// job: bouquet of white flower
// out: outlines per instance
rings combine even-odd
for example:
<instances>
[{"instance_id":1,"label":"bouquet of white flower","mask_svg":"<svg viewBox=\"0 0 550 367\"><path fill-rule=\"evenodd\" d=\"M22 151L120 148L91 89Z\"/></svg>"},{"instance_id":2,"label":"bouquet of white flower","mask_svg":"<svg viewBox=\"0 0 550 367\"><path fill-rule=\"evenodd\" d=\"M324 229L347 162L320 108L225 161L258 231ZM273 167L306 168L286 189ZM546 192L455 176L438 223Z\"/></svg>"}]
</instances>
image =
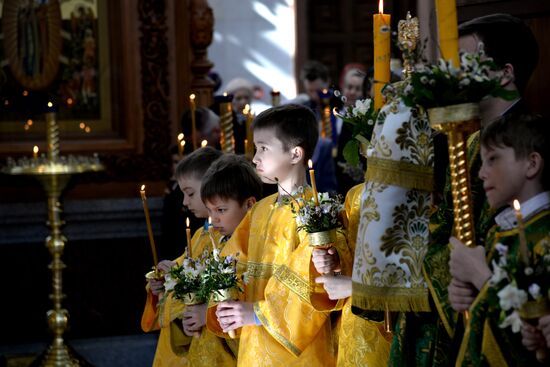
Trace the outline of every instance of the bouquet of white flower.
<instances>
[{"instance_id":1,"label":"bouquet of white flower","mask_svg":"<svg viewBox=\"0 0 550 367\"><path fill-rule=\"evenodd\" d=\"M527 264L516 254L509 253L509 247L500 243L495 246L496 251L495 258L491 263L493 274L489 281L489 303L491 309L499 314L500 328L510 327L515 334L520 331L522 320L534 319L543 316L538 314L550 311L549 299L550 283L550 246L547 241L541 241L532 255L530 260Z\"/></svg>"},{"instance_id":2,"label":"bouquet of white flower","mask_svg":"<svg viewBox=\"0 0 550 367\"><path fill-rule=\"evenodd\" d=\"M222 302L225 294L230 291L231 295L234 296L243 291L242 284L247 282L247 276L245 272L240 278L237 273L237 261L238 254L235 256L230 255L226 256L220 256L220 249L214 249L210 257L206 259L205 266L202 277L203 277L203 286L205 293L206 291L213 302Z\"/></svg>"},{"instance_id":3,"label":"bouquet of white flower","mask_svg":"<svg viewBox=\"0 0 550 367\"><path fill-rule=\"evenodd\" d=\"M299 188L297 197L291 197L290 201L291 209L295 216L298 225L297 230L304 230L310 234L311 246L323 246L329 243L334 243L336 239L336 230L342 226L340 215L343 209L342 198L340 195L331 195L328 193L317 193L317 202L314 197L306 198L303 188Z\"/></svg>"},{"instance_id":4,"label":"bouquet of white flower","mask_svg":"<svg viewBox=\"0 0 550 367\"><path fill-rule=\"evenodd\" d=\"M359 153L361 145L368 146L371 138L378 112L378 110L375 110L371 99L365 99L363 100L357 100L354 106L349 106L345 109L343 114L338 113L335 109L334 114L353 127L352 139L346 143L343 152L344 157L349 164L354 165L359 165Z\"/></svg>"},{"instance_id":5,"label":"bouquet of white flower","mask_svg":"<svg viewBox=\"0 0 550 367\"><path fill-rule=\"evenodd\" d=\"M187 305L204 303L207 299L207 293L205 293L203 275L203 273L206 268L206 262L208 257L208 253L206 250L199 259L195 259L187 257L184 258L182 265L176 265L171 268L169 272L164 275L165 279L164 286L167 294L173 293L175 298L182 301Z\"/></svg>"}]
</instances>

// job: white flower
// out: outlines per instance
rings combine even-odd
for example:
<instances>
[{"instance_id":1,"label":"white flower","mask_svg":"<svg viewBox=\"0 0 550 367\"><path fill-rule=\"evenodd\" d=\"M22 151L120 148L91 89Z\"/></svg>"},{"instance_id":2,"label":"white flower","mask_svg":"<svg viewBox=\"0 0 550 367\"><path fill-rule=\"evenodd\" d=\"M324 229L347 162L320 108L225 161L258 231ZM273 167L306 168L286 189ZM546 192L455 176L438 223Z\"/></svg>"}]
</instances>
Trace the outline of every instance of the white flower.
<instances>
[{"instance_id":1,"label":"white flower","mask_svg":"<svg viewBox=\"0 0 550 367\"><path fill-rule=\"evenodd\" d=\"M423 84L428 84L428 82L429 82L427 77L425 76L421 76L420 81Z\"/></svg>"},{"instance_id":2,"label":"white flower","mask_svg":"<svg viewBox=\"0 0 550 367\"><path fill-rule=\"evenodd\" d=\"M164 275L165 279L164 287L166 291L172 291L177 283L172 277L171 274L168 273Z\"/></svg>"},{"instance_id":3,"label":"white flower","mask_svg":"<svg viewBox=\"0 0 550 367\"><path fill-rule=\"evenodd\" d=\"M540 290L542 288L535 283L533 283L528 289L530 295L536 300L540 298L541 297Z\"/></svg>"},{"instance_id":4,"label":"white flower","mask_svg":"<svg viewBox=\"0 0 550 367\"><path fill-rule=\"evenodd\" d=\"M370 108L371 100L369 99L366 99L362 100L358 100L355 102L355 106L352 111L355 116L361 115L365 115L369 109Z\"/></svg>"},{"instance_id":5,"label":"white flower","mask_svg":"<svg viewBox=\"0 0 550 367\"><path fill-rule=\"evenodd\" d=\"M490 280L490 284L494 285L499 283L501 280L509 278L507 272L496 264L495 260L492 260L493 275L492 276Z\"/></svg>"},{"instance_id":6,"label":"white flower","mask_svg":"<svg viewBox=\"0 0 550 367\"><path fill-rule=\"evenodd\" d=\"M497 243L495 247L496 251L500 254L498 255L506 255L508 251L508 247L504 245L501 243Z\"/></svg>"},{"instance_id":7,"label":"white flower","mask_svg":"<svg viewBox=\"0 0 550 367\"><path fill-rule=\"evenodd\" d=\"M514 311L508 316L503 321L499 326L501 328L505 328L511 326L513 333L517 333L520 331L522 323L521 319L518 312Z\"/></svg>"},{"instance_id":8,"label":"white flower","mask_svg":"<svg viewBox=\"0 0 550 367\"><path fill-rule=\"evenodd\" d=\"M509 284L496 294L499 298L499 303L501 308L506 311L512 308L519 309L527 300L527 294L525 291L518 289L515 285Z\"/></svg>"},{"instance_id":9,"label":"white flower","mask_svg":"<svg viewBox=\"0 0 550 367\"><path fill-rule=\"evenodd\" d=\"M529 267L526 267L524 270L524 274L528 276L532 275L534 271L533 268Z\"/></svg>"}]
</instances>

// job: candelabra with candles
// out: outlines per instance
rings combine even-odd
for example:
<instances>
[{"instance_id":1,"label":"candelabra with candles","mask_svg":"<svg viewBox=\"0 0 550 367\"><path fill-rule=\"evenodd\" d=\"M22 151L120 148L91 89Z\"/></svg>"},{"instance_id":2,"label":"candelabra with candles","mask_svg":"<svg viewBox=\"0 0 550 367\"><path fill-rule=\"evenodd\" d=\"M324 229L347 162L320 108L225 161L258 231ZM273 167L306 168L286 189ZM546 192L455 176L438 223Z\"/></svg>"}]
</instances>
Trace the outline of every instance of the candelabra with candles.
<instances>
[{"instance_id":1,"label":"candelabra with candles","mask_svg":"<svg viewBox=\"0 0 550 367\"><path fill-rule=\"evenodd\" d=\"M84 156L71 156L64 157L59 155L59 130L53 106L50 101L48 105L49 111L45 115L47 127L47 155L39 157L36 153L32 159L25 157L16 160L8 158L6 167L2 168L3 173L14 175L24 175L33 177L39 180L47 194L48 216L47 224L50 228L50 235L46 238L45 243L52 257L52 261L49 266L52 272L52 292L49 297L53 302L53 308L47 312L47 319L49 327L53 335L53 341L41 358L40 365L45 366L78 366L86 363L75 358L69 350L63 339L64 332L67 328L69 315L68 311L62 307L62 301L65 296L62 291L62 271L66 266L61 259L67 239L62 234L61 227L64 223L61 219L62 207L60 203L61 194L72 176L86 172L96 172L104 169L97 156L90 157Z\"/></svg>"}]
</instances>

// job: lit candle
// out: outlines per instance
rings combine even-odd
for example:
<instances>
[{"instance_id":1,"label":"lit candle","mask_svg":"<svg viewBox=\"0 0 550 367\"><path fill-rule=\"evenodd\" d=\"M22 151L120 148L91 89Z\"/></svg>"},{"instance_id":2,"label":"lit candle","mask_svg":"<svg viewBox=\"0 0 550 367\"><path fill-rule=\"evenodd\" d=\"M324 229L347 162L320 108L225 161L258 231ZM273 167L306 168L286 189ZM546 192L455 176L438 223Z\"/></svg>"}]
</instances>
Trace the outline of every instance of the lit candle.
<instances>
[{"instance_id":1,"label":"lit candle","mask_svg":"<svg viewBox=\"0 0 550 367\"><path fill-rule=\"evenodd\" d=\"M211 229L211 218L209 215L208 220L208 232L212 245L213 249L217 249L217 246L213 237Z\"/></svg>"},{"instance_id":2,"label":"lit candle","mask_svg":"<svg viewBox=\"0 0 550 367\"><path fill-rule=\"evenodd\" d=\"M323 89L320 95L321 103L323 107L322 113L321 126L321 137L324 138L332 139L332 127L330 118L331 114L330 107L330 94L327 89Z\"/></svg>"},{"instance_id":3,"label":"lit candle","mask_svg":"<svg viewBox=\"0 0 550 367\"><path fill-rule=\"evenodd\" d=\"M316 187L315 174L313 167L313 163L311 159L309 159L308 162L310 179L315 203L317 206L319 205L317 189Z\"/></svg>"},{"instance_id":4,"label":"lit candle","mask_svg":"<svg viewBox=\"0 0 550 367\"><path fill-rule=\"evenodd\" d=\"M248 139L244 139L244 144L245 156L248 157Z\"/></svg>"},{"instance_id":5,"label":"lit candle","mask_svg":"<svg viewBox=\"0 0 550 367\"><path fill-rule=\"evenodd\" d=\"M177 148L181 151L180 160L183 156L183 154L186 142L187 141L183 140L179 143L179 148Z\"/></svg>"},{"instance_id":6,"label":"lit candle","mask_svg":"<svg viewBox=\"0 0 550 367\"><path fill-rule=\"evenodd\" d=\"M38 158L39 147L35 145L33 148L33 158L36 159Z\"/></svg>"},{"instance_id":7,"label":"lit candle","mask_svg":"<svg viewBox=\"0 0 550 367\"><path fill-rule=\"evenodd\" d=\"M234 153L234 141L233 137L234 133L233 128L233 123L232 96L224 92L223 96L219 96L216 98L220 104L220 130L221 128L220 140L221 150L225 153Z\"/></svg>"},{"instance_id":8,"label":"lit candle","mask_svg":"<svg viewBox=\"0 0 550 367\"><path fill-rule=\"evenodd\" d=\"M179 158L181 159L183 156L183 152L184 144L181 143L184 142L184 135L185 134L181 133L177 135L178 145L178 150Z\"/></svg>"},{"instance_id":9,"label":"lit candle","mask_svg":"<svg viewBox=\"0 0 550 367\"><path fill-rule=\"evenodd\" d=\"M144 210L147 228L148 232L153 259L155 267L155 271L157 271L158 260L157 255L152 228L150 220L149 212L145 190L145 185L142 185L140 191L142 201Z\"/></svg>"},{"instance_id":10,"label":"lit candle","mask_svg":"<svg viewBox=\"0 0 550 367\"><path fill-rule=\"evenodd\" d=\"M519 237L520 243L520 254L523 261L525 265L529 265L529 251L527 245L525 233L525 229L520 204L518 200L514 200L513 205L515 212L517 223Z\"/></svg>"},{"instance_id":11,"label":"lit candle","mask_svg":"<svg viewBox=\"0 0 550 367\"><path fill-rule=\"evenodd\" d=\"M190 221L188 216L186 219L186 231L187 249L187 253L188 257L192 258L192 253L191 238Z\"/></svg>"},{"instance_id":12,"label":"lit candle","mask_svg":"<svg viewBox=\"0 0 550 367\"><path fill-rule=\"evenodd\" d=\"M201 145L202 148L206 147L208 145L208 141L206 140L202 140Z\"/></svg>"},{"instance_id":13,"label":"lit candle","mask_svg":"<svg viewBox=\"0 0 550 367\"><path fill-rule=\"evenodd\" d=\"M384 105L381 92L384 85L390 82L390 65L391 55L390 51L391 33L391 18L389 14L383 14L383 0L379 0L379 14L374 14L373 17L374 30L373 28L374 38L374 80L373 84L374 92L374 108L379 109Z\"/></svg>"},{"instance_id":14,"label":"lit candle","mask_svg":"<svg viewBox=\"0 0 550 367\"><path fill-rule=\"evenodd\" d=\"M196 141L196 109L195 98L195 94L190 94L189 98L191 113L192 130L192 134L191 139L192 137L193 150L197 150Z\"/></svg>"},{"instance_id":15,"label":"lit candle","mask_svg":"<svg viewBox=\"0 0 550 367\"><path fill-rule=\"evenodd\" d=\"M440 51L441 57L445 60L450 60L456 68L460 66L458 47L458 28L457 24L456 1L454 0L436 0L436 8Z\"/></svg>"},{"instance_id":16,"label":"lit candle","mask_svg":"<svg viewBox=\"0 0 550 367\"><path fill-rule=\"evenodd\" d=\"M280 103L280 93L278 90L274 89L271 91L272 105L274 107L279 105Z\"/></svg>"}]
</instances>

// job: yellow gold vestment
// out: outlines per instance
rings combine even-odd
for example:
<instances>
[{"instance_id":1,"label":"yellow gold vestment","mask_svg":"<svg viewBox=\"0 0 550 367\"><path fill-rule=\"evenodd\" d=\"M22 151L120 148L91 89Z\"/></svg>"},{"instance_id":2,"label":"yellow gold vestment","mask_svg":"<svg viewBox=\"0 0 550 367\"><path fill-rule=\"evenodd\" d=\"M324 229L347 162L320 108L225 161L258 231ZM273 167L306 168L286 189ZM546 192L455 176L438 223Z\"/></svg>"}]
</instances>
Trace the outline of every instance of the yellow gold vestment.
<instances>
[{"instance_id":1,"label":"yellow gold vestment","mask_svg":"<svg viewBox=\"0 0 550 367\"><path fill-rule=\"evenodd\" d=\"M277 203L277 193L258 202L243 219L221 254L226 255L239 253L239 269L248 273L249 281L242 296L243 301L254 303L254 310L262 325L246 326L240 329L240 338L238 366L308 366L334 366L336 355L333 344L329 312L337 307L339 303L329 300L323 289L315 286L314 280L318 275L311 262L311 249L306 232L297 230L297 224L289 204ZM215 307L210 307L207 316L207 327L219 335L223 335L215 314ZM345 250L346 244L342 235L335 247Z\"/></svg>"},{"instance_id":2,"label":"yellow gold vestment","mask_svg":"<svg viewBox=\"0 0 550 367\"><path fill-rule=\"evenodd\" d=\"M190 337L184 334L182 327L182 322L181 318L186 306L180 301L173 298L171 294L164 299L157 309L158 298L148 290L147 300L142 320L142 330L149 331L160 328L160 333L153 364L154 367L199 366L225 366L229 367L236 365L237 342L223 339L218 337L203 327L199 337ZM212 246L210 237L203 227L196 231L191 240L193 258L198 258L205 250L212 251ZM218 245L221 234L212 230L212 236ZM184 254L175 260L178 264L182 264Z\"/></svg>"}]
</instances>

